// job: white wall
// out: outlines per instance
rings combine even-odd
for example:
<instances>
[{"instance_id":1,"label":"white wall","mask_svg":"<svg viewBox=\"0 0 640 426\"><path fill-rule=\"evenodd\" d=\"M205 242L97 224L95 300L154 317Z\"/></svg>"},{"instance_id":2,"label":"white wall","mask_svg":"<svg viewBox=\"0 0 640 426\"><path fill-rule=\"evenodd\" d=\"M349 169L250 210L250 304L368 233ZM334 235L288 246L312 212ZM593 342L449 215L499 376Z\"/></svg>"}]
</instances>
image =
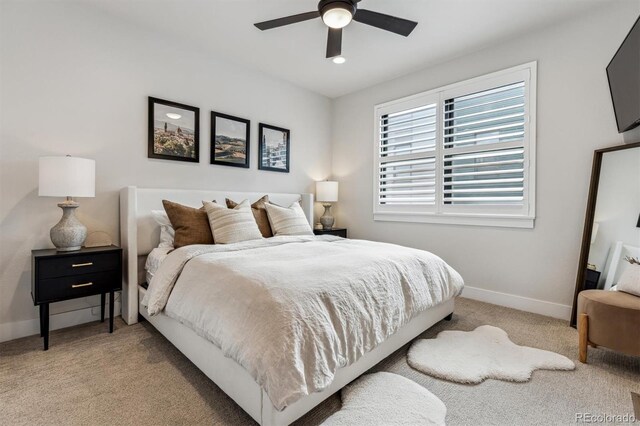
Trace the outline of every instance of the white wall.
<instances>
[{"instance_id":1,"label":"white wall","mask_svg":"<svg viewBox=\"0 0 640 426\"><path fill-rule=\"evenodd\" d=\"M574 289L593 149L640 140L640 128L624 137L617 133L605 71L605 67L640 13L640 4L636 1L609 2L606 7L537 33L471 54L337 99L333 104L333 175L340 183L340 201L336 207L337 220L348 227L351 237L386 241L429 250L441 256L461 273L469 287L464 291L467 296L568 319ZM537 126L537 219L533 230L383 222L374 222L372 215L373 191L372 187L374 128L374 105L527 62L538 60Z\"/></svg>"},{"instance_id":2,"label":"white wall","mask_svg":"<svg viewBox=\"0 0 640 426\"><path fill-rule=\"evenodd\" d=\"M640 228L636 227L640 210L640 148L604 153L603 155L594 220L599 226L595 242L590 246L589 262L597 266L598 271L602 271L601 282L604 283L606 276L605 265L613 243L620 241L632 246L640 247Z\"/></svg>"},{"instance_id":3,"label":"white wall","mask_svg":"<svg viewBox=\"0 0 640 426\"><path fill-rule=\"evenodd\" d=\"M38 156L68 154L96 159L96 198L80 200L79 217L91 231L104 230L119 242L118 191L124 186L218 189L245 191L308 192L315 190L313 183L330 175L330 101L326 98L284 82L191 50L158 34L150 33L95 11L79 2L3 2L1 6L0 59L0 117L0 341L37 332L37 314L30 297L30 249L52 246L47 233L62 215L56 199L37 197ZM147 99L149 95L197 106L201 109L201 163L195 164L147 159ZM208 165L210 109L240 116L252 120L251 169ZM291 129L291 174L257 171L257 126L260 121ZM97 318L87 307L100 305L95 297L51 305L53 328Z\"/></svg>"}]
</instances>

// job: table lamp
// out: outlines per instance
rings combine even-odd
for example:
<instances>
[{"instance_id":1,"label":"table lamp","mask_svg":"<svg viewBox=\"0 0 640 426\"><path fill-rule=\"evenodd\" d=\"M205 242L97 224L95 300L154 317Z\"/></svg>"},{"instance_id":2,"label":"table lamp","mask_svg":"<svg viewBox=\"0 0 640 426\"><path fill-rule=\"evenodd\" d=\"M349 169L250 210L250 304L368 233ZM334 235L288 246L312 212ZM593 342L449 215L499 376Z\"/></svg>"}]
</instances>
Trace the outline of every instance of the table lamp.
<instances>
[{"instance_id":1,"label":"table lamp","mask_svg":"<svg viewBox=\"0 0 640 426\"><path fill-rule=\"evenodd\" d=\"M596 240L599 228L599 224L598 222L594 222L592 228L592 232L590 244L594 244ZM587 268L595 271L597 270L597 266L595 264L587 263Z\"/></svg>"},{"instance_id":2,"label":"table lamp","mask_svg":"<svg viewBox=\"0 0 640 426\"><path fill-rule=\"evenodd\" d=\"M62 218L50 231L50 238L58 251L72 251L81 249L87 235L87 229L75 216L75 209L79 207L78 203L74 201L72 197L95 197L95 160L67 156L51 156L39 158L39 196L66 197L66 200L57 205L63 210Z\"/></svg>"},{"instance_id":3,"label":"table lamp","mask_svg":"<svg viewBox=\"0 0 640 426\"><path fill-rule=\"evenodd\" d=\"M334 223L334 219L330 211L332 203L338 201L338 182L334 181L320 181L316 183L316 200L322 203L325 209L324 213L320 219L320 223L322 224L324 230L331 230Z\"/></svg>"},{"instance_id":4,"label":"table lamp","mask_svg":"<svg viewBox=\"0 0 640 426\"><path fill-rule=\"evenodd\" d=\"M594 244L596 240L599 228L599 224L598 222L594 222L592 228L592 234L590 244Z\"/></svg>"}]
</instances>

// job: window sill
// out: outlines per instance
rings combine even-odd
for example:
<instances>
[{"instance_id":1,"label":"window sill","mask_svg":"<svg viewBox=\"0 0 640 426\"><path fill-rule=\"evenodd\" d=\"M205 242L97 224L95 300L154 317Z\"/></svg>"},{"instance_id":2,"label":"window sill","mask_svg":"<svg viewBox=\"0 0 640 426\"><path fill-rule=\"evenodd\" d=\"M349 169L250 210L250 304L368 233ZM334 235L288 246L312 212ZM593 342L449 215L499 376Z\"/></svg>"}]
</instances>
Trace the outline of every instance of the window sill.
<instances>
[{"instance_id":1,"label":"window sill","mask_svg":"<svg viewBox=\"0 0 640 426\"><path fill-rule=\"evenodd\" d=\"M535 217L513 216L482 215L472 214L449 214L415 213L383 212L378 212L374 214L374 221L403 222L444 224L453 225L478 226L517 228L533 229Z\"/></svg>"}]
</instances>

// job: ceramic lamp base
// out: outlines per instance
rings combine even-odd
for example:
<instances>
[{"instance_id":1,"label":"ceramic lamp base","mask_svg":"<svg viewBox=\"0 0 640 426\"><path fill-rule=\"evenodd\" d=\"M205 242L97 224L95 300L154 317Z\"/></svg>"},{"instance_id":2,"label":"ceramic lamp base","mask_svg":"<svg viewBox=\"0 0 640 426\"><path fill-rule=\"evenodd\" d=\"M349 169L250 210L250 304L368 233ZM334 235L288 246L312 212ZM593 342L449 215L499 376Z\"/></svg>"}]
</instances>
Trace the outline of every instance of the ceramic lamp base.
<instances>
[{"instance_id":1,"label":"ceramic lamp base","mask_svg":"<svg viewBox=\"0 0 640 426\"><path fill-rule=\"evenodd\" d=\"M87 235L87 228L75 217L75 209L79 207L79 204L71 200L57 204L64 211L61 219L50 231L50 236L51 240L58 251L73 251L81 249L82 245L86 239Z\"/></svg>"},{"instance_id":2,"label":"ceramic lamp base","mask_svg":"<svg viewBox=\"0 0 640 426\"><path fill-rule=\"evenodd\" d=\"M325 210L323 215L320 219L320 223L321 223L324 230L331 230L333 227L334 223L334 219L330 212L331 204L323 204Z\"/></svg>"}]
</instances>

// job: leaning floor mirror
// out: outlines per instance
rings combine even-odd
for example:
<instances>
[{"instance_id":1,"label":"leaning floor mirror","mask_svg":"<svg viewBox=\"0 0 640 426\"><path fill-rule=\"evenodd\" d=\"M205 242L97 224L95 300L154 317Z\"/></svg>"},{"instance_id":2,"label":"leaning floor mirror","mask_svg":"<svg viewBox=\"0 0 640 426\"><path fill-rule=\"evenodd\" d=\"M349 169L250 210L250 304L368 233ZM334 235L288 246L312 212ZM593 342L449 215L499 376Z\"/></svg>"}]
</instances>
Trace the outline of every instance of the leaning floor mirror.
<instances>
[{"instance_id":1,"label":"leaning floor mirror","mask_svg":"<svg viewBox=\"0 0 640 426\"><path fill-rule=\"evenodd\" d=\"M583 235L571 320L571 326L576 327L577 303L578 295L581 291L598 289L604 291L614 290L618 280L628 265L626 258L640 258L640 142L595 151Z\"/></svg>"}]
</instances>

